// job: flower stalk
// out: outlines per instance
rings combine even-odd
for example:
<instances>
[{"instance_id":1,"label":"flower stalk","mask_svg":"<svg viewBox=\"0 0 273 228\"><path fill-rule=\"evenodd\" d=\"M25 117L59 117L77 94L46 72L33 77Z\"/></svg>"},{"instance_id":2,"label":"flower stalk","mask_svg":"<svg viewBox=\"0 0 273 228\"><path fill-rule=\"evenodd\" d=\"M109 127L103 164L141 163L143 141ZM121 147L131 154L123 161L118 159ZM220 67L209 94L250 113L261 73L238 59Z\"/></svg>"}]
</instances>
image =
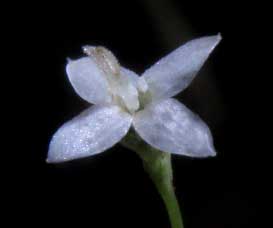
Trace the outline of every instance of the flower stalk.
<instances>
[{"instance_id":1,"label":"flower stalk","mask_svg":"<svg viewBox=\"0 0 273 228\"><path fill-rule=\"evenodd\" d=\"M126 147L134 151L141 157L145 171L148 173L151 179L155 185L164 202L166 209L168 213L171 225L172 228L184 228L179 205L176 197L173 185L173 174L171 160L171 154L162 152L156 149L151 147L147 144L132 130L126 136L121 143Z\"/></svg>"}]
</instances>

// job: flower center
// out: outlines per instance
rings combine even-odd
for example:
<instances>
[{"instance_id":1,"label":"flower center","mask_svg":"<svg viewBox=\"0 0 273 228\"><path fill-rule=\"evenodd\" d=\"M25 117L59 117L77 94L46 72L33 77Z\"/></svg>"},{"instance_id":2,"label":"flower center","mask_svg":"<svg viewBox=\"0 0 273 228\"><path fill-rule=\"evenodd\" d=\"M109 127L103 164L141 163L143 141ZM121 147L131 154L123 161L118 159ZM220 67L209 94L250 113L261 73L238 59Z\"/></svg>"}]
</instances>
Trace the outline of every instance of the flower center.
<instances>
[{"instance_id":1,"label":"flower center","mask_svg":"<svg viewBox=\"0 0 273 228\"><path fill-rule=\"evenodd\" d=\"M100 46L96 47L88 46L84 46L83 49L84 53L90 56L96 63L103 73L107 80L109 87L109 89L112 95L112 102L118 105L127 111L133 113L140 109L141 105L139 99L147 92L148 88L146 81L142 78L136 78L130 77L133 75L128 75L129 72L127 72L121 68L119 63L115 56L111 52L105 48Z\"/></svg>"}]
</instances>

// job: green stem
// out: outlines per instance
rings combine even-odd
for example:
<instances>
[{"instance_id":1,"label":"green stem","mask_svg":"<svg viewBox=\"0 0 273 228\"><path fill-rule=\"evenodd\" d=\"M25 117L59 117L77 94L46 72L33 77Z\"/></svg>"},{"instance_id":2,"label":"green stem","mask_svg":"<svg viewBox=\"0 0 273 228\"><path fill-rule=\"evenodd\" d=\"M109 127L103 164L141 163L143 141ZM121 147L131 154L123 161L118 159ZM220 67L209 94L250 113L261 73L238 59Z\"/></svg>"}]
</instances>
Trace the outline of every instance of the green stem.
<instances>
[{"instance_id":1,"label":"green stem","mask_svg":"<svg viewBox=\"0 0 273 228\"><path fill-rule=\"evenodd\" d=\"M183 228L183 223L180 210L179 205L177 201L173 187L169 188L168 186L157 186L157 188L164 202L167 209L168 213L172 228Z\"/></svg>"},{"instance_id":2,"label":"green stem","mask_svg":"<svg viewBox=\"0 0 273 228\"><path fill-rule=\"evenodd\" d=\"M145 171L148 173L156 187L162 198L166 207L168 213L172 228L184 228L183 224L180 210L175 193L173 185L173 178L171 160L171 155L168 153L162 152L151 147L140 139L138 135L137 136L135 132L131 131L122 142L123 145L135 151L142 159Z\"/></svg>"},{"instance_id":3,"label":"green stem","mask_svg":"<svg viewBox=\"0 0 273 228\"><path fill-rule=\"evenodd\" d=\"M172 169L171 162L171 155L169 154L157 151L153 151L153 158L147 160L147 156L145 152L144 159L142 155L145 170L147 171L156 187L162 198L165 204L168 213L172 228L183 228L183 224L180 210L175 193L172 181L173 181Z\"/></svg>"}]
</instances>

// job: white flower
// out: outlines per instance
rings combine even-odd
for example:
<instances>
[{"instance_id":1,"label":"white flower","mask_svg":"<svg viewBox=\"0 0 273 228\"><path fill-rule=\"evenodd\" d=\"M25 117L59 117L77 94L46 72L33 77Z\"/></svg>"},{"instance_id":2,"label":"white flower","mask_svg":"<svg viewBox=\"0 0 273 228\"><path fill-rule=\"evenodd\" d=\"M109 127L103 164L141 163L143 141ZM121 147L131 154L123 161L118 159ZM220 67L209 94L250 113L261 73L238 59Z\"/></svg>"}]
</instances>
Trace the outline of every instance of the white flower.
<instances>
[{"instance_id":1,"label":"white flower","mask_svg":"<svg viewBox=\"0 0 273 228\"><path fill-rule=\"evenodd\" d=\"M79 115L59 128L53 137L50 143L47 162L55 163L94 155L104 151L120 141L127 133L132 125L142 139L152 146L162 151L171 153L196 157L206 157L215 155L211 133L206 124L196 115L180 102L171 98L186 88L191 82L221 38L221 35L196 38L180 47L159 61L143 73L140 77L135 73L119 65L118 61L111 52L102 47L84 46L83 50L87 56L74 61L70 60L65 68L70 81L76 92L84 99L94 105L84 111Z\"/></svg>"}]
</instances>

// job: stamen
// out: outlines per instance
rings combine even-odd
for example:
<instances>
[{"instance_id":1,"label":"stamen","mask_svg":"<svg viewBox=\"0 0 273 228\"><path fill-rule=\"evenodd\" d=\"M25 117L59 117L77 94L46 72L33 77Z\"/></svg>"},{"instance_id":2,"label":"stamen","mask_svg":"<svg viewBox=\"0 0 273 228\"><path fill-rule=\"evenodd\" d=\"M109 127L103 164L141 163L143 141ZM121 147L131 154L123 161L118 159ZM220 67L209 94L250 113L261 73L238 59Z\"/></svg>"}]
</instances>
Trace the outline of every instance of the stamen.
<instances>
[{"instance_id":1,"label":"stamen","mask_svg":"<svg viewBox=\"0 0 273 228\"><path fill-rule=\"evenodd\" d=\"M139 83L139 85L134 85L129 79L127 75L125 75L121 72L121 68L119 63L115 56L107 49L101 46L96 47L92 46L83 46L83 52L87 55L91 57L95 62L99 68L104 74L108 82L110 90L113 96L113 100L117 103L116 104L124 108L131 113L135 112L139 107L138 92L136 86L140 86L140 91L147 91L147 85L145 81Z\"/></svg>"},{"instance_id":2,"label":"stamen","mask_svg":"<svg viewBox=\"0 0 273 228\"><path fill-rule=\"evenodd\" d=\"M120 66L118 61L114 55L107 49L101 46L96 47L90 46L86 45L88 46L83 46L83 52L89 56L93 57L96 62L101 69L105 73L109 75L109 74L117 76L119 76L120 72Z\"/></svg>"}]
</instances>

